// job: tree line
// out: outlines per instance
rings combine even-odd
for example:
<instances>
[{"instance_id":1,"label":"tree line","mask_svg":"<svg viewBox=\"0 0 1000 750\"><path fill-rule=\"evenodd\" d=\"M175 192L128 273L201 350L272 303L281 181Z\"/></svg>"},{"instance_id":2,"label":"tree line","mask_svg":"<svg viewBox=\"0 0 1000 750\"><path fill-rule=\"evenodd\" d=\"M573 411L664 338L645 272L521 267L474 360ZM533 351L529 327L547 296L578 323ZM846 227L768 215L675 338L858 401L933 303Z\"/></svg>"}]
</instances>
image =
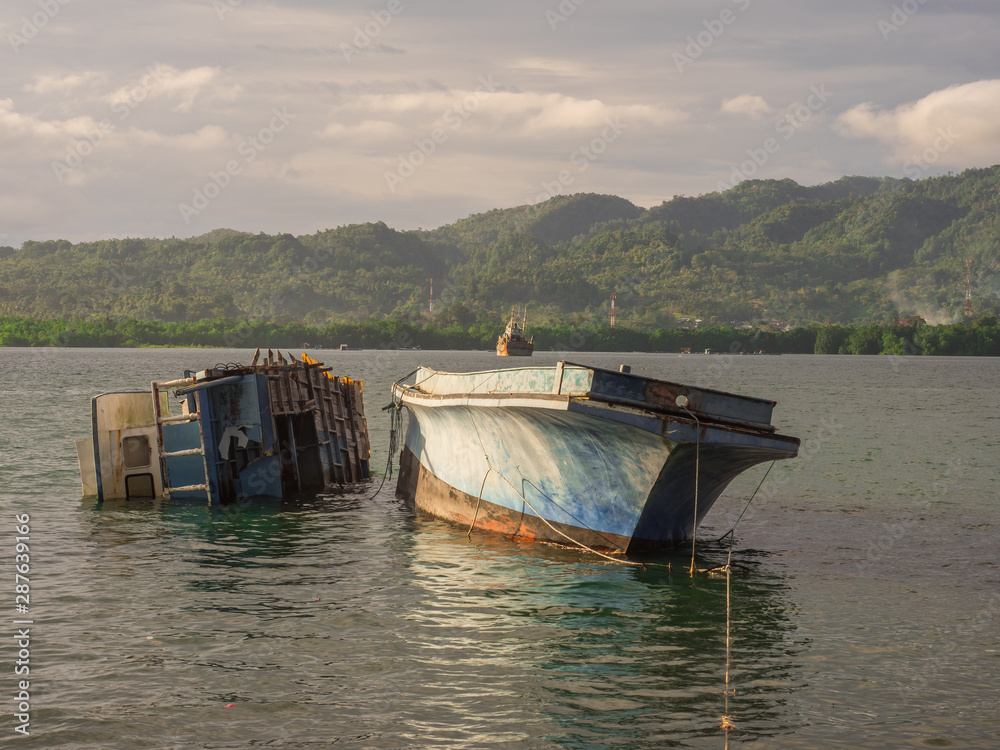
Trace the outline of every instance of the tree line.
<instances>
[{"instance_id":1,"label":"tree line","mask_svg":"<svg viewBox=\"0 0 1000 750\"><path fill-rule=\"evenodd\" d=\"M359 323L334 323L320 326L230 318L195 321L163 322L113 318L62 320L0 316L0 347L206 347L236 349L259 347L278 349L325 348L397 349L404 348L478 350L493 350L501 327L477 322L469 326L424 324L401 320L382 320ZM564 324L529 328L537 351L596 351L703 352L708 349L717 354L802 354L1000 356L1000 323L995 316L988 316L954 325L929 326L921 322L858 326L814 325L783 330L704 326L692 329L674 327L651 329Z\"/></svg>"}]
</instances>

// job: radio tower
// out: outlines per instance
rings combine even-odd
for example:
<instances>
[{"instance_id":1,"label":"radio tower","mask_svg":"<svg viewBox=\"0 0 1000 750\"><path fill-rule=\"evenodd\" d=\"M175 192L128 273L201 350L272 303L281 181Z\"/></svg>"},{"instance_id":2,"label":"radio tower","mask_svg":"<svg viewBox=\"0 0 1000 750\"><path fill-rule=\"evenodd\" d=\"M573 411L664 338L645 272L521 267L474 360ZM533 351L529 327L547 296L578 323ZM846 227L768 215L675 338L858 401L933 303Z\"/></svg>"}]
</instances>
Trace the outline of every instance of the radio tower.
<instances>
[{"instance_id":1,"label":"radio tower","mask_svg":"<svg viewBox=\"0 0 1000 750\"><path fill-rule=\"evenodd\" d=\"M615 327L615 294L614 290L611 294L611 300L610 323L610 327L613 328Z\"/></svg>"},{"instance_id":2,"label":"radio tower","mask_svg":"<svg viewBox=\"0 0 1000 750\"><path fill-rule=\"evenodd\" d=\"M966 289L964 307L964 312L966 316L971 318L973 312L972 305L972 290L971 267L971 258L967 258L966 261L967 268L966 285Z\"/></svg>"},{"instance_id":3,"label":"radio tower","mask_svg":"<svg viewBox=\"0 0 1000 750\"><path fill-rule=\"evenodd\" d=\"M430 280L430 290L429 311L429 316L433 318L433 277Z\"/></svg>"}]
</instances>

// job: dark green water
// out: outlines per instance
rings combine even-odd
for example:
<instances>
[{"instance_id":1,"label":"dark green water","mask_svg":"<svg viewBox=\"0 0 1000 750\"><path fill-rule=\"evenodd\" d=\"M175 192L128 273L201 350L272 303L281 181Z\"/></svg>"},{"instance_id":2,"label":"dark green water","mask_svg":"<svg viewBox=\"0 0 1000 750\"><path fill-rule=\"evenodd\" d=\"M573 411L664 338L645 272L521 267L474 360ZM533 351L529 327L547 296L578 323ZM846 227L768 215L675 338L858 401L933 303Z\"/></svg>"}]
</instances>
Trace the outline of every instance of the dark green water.
<instances>
[{"instance_id":1,"label":"dark green water","mask_svg":"<svg viewBox=\"0 0 1000 750\"><path fill-rule=\"evenodd\" d=\"M689 551L656 559L675 570L623 568L569 549L513 543L415 517L393 497L393 481L371 500L375 488L229 512L184 504L81 501L73 440L89 433L90 397L98 392L147 388L149 380L225 361L249 361L244 351L0 349L0 567L7 579L0 629L0 745L23 748L488 748L724 748L725 580L684 574ZM732 748L995 748L1000 746L1000 575L999 563L1000 361L969 359L538 354L536 364L568 359L610 367L627 361L635 372L776 399L775 423L804 441L801 458L777 464L738 530L733 583ZM365 382L365 398L378 475L386 459L388 384L420 364L454 370L485 369L504 364L485 352L328 352L326 363ZM31 515L31 735L14 734L15 679L14 514ZM735 520L765 470L759 466L734 483L698 532L703 539L720 536ZM721 562L722 549L700 544L700 565Z\"/></svg>"}]
</instances>

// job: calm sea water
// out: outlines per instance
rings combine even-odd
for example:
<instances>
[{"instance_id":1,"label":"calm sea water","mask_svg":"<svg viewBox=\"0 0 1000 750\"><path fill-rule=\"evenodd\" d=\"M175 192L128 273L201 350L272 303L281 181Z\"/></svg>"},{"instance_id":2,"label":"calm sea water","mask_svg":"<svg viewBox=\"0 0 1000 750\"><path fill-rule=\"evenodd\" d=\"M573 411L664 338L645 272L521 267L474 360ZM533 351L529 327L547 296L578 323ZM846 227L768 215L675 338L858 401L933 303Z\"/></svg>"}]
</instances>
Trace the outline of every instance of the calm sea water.
<instances>
[{"instance_id":1,"label":"calm sea water","mask_svg":"<svg viewBox=\"0 0 1000 750\"><path fill-rule=\"evenodd\" d=\"M91 395L112 390L146 389L150 380L221 362L250 361L247 350L0 350L0 567L7 580L0 616L0 745L39 748L723 748L726 580L684 573L689 551L655 558L674 567L624 568L573 550L477 535L414 516L393 497L394 482L264 507L226 511L194 504L97 502L81 498L73 440L89 433ZM1000 360L860 357L754 357L544 353L533 362L547 365L560 358L607 367L629 362L634 372L775 399L778 428L803 439L802 456L776 465L737 530L731 595L733 639L730 748L995 748L1000 746L1000 573L999 564ZM506 365L485 352L326 352L326 363L365 382L365 400L378 476L387 458L389 383L420 364L459 371ZM31 516L31 735L15 735L14 547L14 514ZM733 525L767 467L756 467L733 484L698 532L707 541ZM724 548L707 542L697 549L702 566L724 561Z\"/></svg>"}]
</instances>

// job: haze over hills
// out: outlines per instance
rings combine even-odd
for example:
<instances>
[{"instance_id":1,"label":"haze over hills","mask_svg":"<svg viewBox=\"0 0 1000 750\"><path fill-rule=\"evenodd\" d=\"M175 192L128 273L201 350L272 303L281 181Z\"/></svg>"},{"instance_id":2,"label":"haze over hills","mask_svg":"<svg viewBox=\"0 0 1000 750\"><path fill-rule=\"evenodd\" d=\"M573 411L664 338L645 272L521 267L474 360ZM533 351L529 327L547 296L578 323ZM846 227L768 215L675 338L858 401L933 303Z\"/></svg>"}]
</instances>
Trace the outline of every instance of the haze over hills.
<instances>
[{"instance_id":1,"label":"haze over hills","mask_svg":"<svg viewBox=\"0 0 1000 750\"><path fill-rule=\"evenodd\" d=\"M674 198L648 210L615 196L584 194L557 196L537 205L487 211L430 231L397 231L380 222L347 226L302 236L251 234L223 229L188 239L123 239L72 244L62 240L26 242L20 249L0 247L0 314L50 318L124 317L171 321L240 317L320 323L384 318L427 319L430 278L434 278L436 324L464 326L499 319L512 304L527 304L532 321L604 324L611 292L616 291L619 325L651 328L674 325L683 317L716 323L779 322L783 324L889 322L898 317L922 316L932 323L957 321L963 310L967 257L973 262L973 302L977 315L1000 313L1000 165L920 181L850 177L808 188L789 180L747 180L722 193Z\"/></svg>"}]
</instances>

